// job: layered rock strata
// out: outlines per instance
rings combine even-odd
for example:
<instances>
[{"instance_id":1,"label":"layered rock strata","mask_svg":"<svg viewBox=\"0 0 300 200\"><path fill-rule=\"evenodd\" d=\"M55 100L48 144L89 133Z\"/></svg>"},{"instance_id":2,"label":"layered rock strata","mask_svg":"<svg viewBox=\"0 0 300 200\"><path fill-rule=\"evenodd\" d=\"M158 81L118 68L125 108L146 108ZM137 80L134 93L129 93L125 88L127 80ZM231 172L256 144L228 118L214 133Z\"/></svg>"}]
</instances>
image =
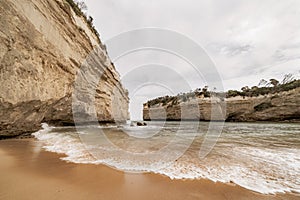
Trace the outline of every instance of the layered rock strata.
<instances>
[{"instance_id":1,"label":"layered rock strata","mask_svg":"<svg viewBox=\"0 0 300 200\"><path fill-rule=\"evenodd\" d=\"M72 95L74 91L74 82L82 65L92 52L94 60L88 62L89 66L101 72L101 76L92 83L96 85L94 92L85 87L80 89L80 94L75 97L77 103L88 104L86 96L94 97L94 112L99 122L114 122L116 118L121 121L129 119L128 106L128 93L121 85L119 75L107 54L106 49L84 17L77 14L66 0L6 0L0 2L0 101L0 138L11 137L38 130L42 122L61 124L74 124L72 109ZM87 106L83 106L81 110L88 117L91 112ZM93 74L92 69L88 76L84 75L80 77L90 78ZM94 74L99 77L99 72Z\"/></svg>"},{"instance_id":2,"label":"layered rock strata","mask_svg":"<svg viewBox=\"0 0 300 200\"><path fill-rule=\"evenodd\" d=\"M278 93L255 97L239 97L227 98L223 100L214 98L194 98L188 101L174 105L170 104L164 105L160 103L150 107L147 102L144 104L143 115L144 120L176 120L174 121L183 120L201 120L206 121L215 120L238 121L244 122L261 121L300 121L300 87L292 90Z\"/></svg>"}]
</instances>

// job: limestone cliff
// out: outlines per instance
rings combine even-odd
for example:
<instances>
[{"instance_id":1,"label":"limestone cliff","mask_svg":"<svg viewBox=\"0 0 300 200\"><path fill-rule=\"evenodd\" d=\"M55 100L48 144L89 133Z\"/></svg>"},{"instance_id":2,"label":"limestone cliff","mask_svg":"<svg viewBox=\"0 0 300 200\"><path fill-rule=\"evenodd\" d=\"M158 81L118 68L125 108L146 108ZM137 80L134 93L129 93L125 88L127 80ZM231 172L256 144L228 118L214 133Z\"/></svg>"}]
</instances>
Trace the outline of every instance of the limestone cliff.
<instances>
[{"instance_id":1,"label":"limestone cliff","mask_svg":"<svg viewBox=\"0 0 300 200\"><path fill-rule=\"evenodd\" d=\"M256 97L240 97L226 98L223 100L211 98L194 98L188 101L177 104L176 105L159 103L151 106L147 103L144 104L143 115L144 120L158 120L162 119L173 120L202 120L206 121L213 120L240 121L300 121L300 87L291 90L273 94L263 95ZM225 112L222 113L218 112L212 112L212 105L214 105L222 107ZM182 109L186 113L184 117L182 117Z\"/></svg>"},{"instance_id":2,"label":"limestone cliff","mask_svg":"<svg viewBox=\"0 0 300 200\"><path fill-rule=\"evenodd\" d=\"M82 63L93 50L98 46L94 62L90 63L94 67L103 71L95 96L96 113L99 121L104 122L114 122L113 110L117 111L118 120L128 120L128 98L127 93L120 83L119 75L116 71L107 54L105 47L83 17L76 14L70 5L66 0L6 0L0 2L0 97L0 138L15 136L28 132L39 130L41 122L64 124L73 124L72 105L72 96L74 80ZM114 92L118 94L114 101L111 98Z\"/></svg>"}]
</instances>

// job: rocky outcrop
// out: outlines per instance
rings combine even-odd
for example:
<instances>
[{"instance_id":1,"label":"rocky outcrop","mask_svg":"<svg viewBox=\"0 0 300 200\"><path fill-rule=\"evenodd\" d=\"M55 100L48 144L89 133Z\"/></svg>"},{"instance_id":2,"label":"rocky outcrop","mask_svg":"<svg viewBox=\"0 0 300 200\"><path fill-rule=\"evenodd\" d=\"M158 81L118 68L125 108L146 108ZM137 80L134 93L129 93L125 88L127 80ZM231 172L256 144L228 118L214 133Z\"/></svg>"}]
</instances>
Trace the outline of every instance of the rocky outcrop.
<instances>
[{"instance_id":1,"label":"rocky outcrop","mask_svg":"<svg viewBox=\"0 0 300 200\"><path fill-rule=\"evenodd\" d=\"M93 52L93 59L88 64L102 73L97 85L96 93L84 88L80 92L87 93L95 97L95 107L97 120L101 122L114 122L116 118L121 121L128 119L128 94L121 85L119 75L116 71L107 54L105 47L83 17L75 13L66 0L53 0L49 1L43 0L6 0L0 2L0 76L0 138L15 136L28 132L39 130L41 122L60 124L73 124L72 101L72 95L74 91L74 81L84 60ZM86 99L76 96L76 100L85 104ZM89 111L87 107L83 111L89 117Z\"/></svg>"},{"instance_id":2,"label":"rocky outcrop","mask_svg":"<svg viewBox=\"0 0 300 200\"><path fill-rule=\"evenodd\" d=\"M254 121L300 121L300 88L295 89L278 93L255 97L239 97L227 98L223 100L215 98L194 98L188 101L179 103L175 105L169 104L163 106L163 102L150 107L148 103L144 104L143 115L144 120L160 120L164 119L169 120L202 120L206 121L215 120L238 121L243 121L247 122ZM211 110L214 108L219 108L221 109ZM219 111L223 109L223 113ZM182 113L184 110L184 116Z\"/></svg>"}]
</instances>

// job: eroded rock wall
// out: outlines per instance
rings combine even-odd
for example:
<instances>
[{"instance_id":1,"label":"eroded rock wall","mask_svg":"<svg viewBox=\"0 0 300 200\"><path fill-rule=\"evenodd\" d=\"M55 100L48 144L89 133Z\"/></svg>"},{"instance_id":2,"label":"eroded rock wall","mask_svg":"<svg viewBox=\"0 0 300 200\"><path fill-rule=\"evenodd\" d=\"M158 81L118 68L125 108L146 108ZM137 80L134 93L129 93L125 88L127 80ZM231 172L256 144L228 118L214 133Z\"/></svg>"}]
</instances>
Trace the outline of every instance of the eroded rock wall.
<instances>
[{"instance_id":1,"label":"eroded rock wall","mask_svg":"<svg viewBox=\"0 0 300 200\"><path fill-rule=\"evenodd\" d=\"M162 103L149 108L147 104L144 104L143 115L144 120L159 120L163 119L172 120L202 120L206 121L215 120L238 121L250 122L253 121L300 121L300 87L292 90L258 97L237 97L225 99L223 103L221 100L214 100L207 98L199 98L195 99L175 105L168 105L162 106ZM217 110L211 110L216 107L223 108L224 113ZM182 113L183 110L185 114Z\"/></svg>"},{"instance_id":2,"label":"eroded rock wall","mask_svg":"<svg viewBox=\"0 0 300 200\"><path fill-rule=\"evenodd\" d=\"M72 105L72 94L74 90L74 80L83 62L93 50L98 47L95 61L91 65L103 72L95 94L95 105L98 121L109 122L114 122L113 108L117 112L118 120L125 120L129 118L128 107L128 96L121 84L119 76L108 56L105 47L94 32L90 29L83 17L77 16L68 3L64 0L6 0L0 2L0 115L0 137L8 137L39 130L41 122L64 124L73 124ZM113 93L118 93L117 97L112 100Z\"/></svg>"}]
</instances>

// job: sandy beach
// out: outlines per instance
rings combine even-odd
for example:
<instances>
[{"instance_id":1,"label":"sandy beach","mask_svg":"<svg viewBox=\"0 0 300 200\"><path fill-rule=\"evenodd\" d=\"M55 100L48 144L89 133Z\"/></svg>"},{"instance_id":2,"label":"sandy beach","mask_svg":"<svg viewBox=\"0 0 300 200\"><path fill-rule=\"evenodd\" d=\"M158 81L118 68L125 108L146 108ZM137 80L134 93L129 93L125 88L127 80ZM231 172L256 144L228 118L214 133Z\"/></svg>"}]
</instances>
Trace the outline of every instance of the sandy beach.
<instances>
[{"instance_id":1,"label":"sandy beach","mask_svg":"<svg viewBox=\"0 0 300 200\"><path fill-rule=\"evenodd\" d=\"M155 174L134 174L121 172L102 165L80 164L68 163L59 159L62 155L57 154L44 151L41 147L41 142L31 139L13 139L0 141L0 199L100 199L108 200L113 199L142 199L146 200L155 199L204 199L208 200L212 199L216 200L220 199L300 199L300 195L292 194L264 195L253 192L232 184L215 183L208 180L172 180L167 177Z\"/></svg>"},{"instance_id":2,"label":"sandy beach","mask_svg":"<svg viewBox=\"0 0 300 200\"><path fill-rule=\"evenodd\" d=\"M116 2L73 0L0 0L0 200L66 200L192 200L300 200L300 31L299 27L300 1L217 1L213 0L203 1L121 1Z\"/></svg>"}]
</instances>

